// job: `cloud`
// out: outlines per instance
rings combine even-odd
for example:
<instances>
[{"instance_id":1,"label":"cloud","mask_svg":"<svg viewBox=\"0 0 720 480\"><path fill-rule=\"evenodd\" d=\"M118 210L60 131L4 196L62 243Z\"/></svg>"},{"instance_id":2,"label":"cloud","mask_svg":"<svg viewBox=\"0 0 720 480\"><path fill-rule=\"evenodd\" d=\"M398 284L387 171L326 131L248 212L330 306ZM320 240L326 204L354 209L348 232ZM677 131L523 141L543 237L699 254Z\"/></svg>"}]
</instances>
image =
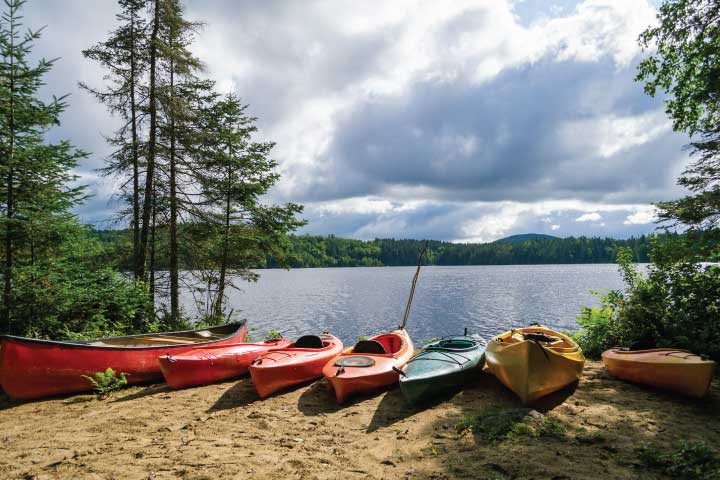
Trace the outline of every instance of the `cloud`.
<instances>
[{"instance_id":1,"label":"cloud","mask_svg":"<svg viewBox=\"0 0 720 480\"><path fill-rule=\"evenodd\" d=\"M648 204L684 194L674 179L688 160L681 148L688 138L671 131L661 100L647 97L633 79L640 52L636 39L640 31L655 21L655 7L646 0L537 1L460 0L441 5L430 0L384 1L285 2L277 0L250 2L188 0L187 16L206 23L193 48L222 92L234 91L250 104L250 113L258 117L259 137L278 142L273 153L283 176L266 201L304 203L309 224L302 232L371 238L375 236L424 237L464 241L489 240L512 233L561 231L567 235L634 235L652 230ZM86 222L112 219L117 181L97 178L96 171L110 151L102 138L118 125L93 98L77 89L78 80L101 86L104 72L81 56L81 50L105 38L115 21L116 3L69 0L61 4L30 2L26 14L27 24L49 26L37 48L46 57L63 57L47 79L46 92L71 93L70 107L52 138L68 138L93 155L77 169L97 196L78 211Z\"/></svg>"},{"instance_id":2,"label":"cloud","mask_svg":"<svg viewBox=\"0 0 720 480\"><path fill-rule=\"evenodd\" d=\"M592 212L590 213L586 213L580 216L575 219L576 222L596 222L602 220L603 218L601 215L596 212Z\"/></svg>"},{"instance_id":3,"label":"cloud","mask_svg":"<svg viewBox=\"0 0 720 480\"><path fill-rule=\"evenodd\" d=\"M652 223L657 220L657 209L651 206L639 208L632 214L627 216L623 223L626 225L643 225Z\"/></svg>"}]
</instances>

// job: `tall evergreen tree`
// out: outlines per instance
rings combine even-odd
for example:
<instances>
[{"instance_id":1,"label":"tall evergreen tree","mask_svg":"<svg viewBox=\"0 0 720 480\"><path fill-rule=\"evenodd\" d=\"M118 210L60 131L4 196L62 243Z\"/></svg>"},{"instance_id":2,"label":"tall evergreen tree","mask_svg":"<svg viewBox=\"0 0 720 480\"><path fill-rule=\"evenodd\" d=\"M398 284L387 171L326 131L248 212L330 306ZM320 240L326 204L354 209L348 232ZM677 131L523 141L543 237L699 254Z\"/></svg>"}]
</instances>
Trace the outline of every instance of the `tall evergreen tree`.
<instances>
[{"instance_id":1,"label":"tall evergreen tree","mask_svg":"<svg viewBox=\"0 0 720 480\"><path fill-rule=\"evenodd\" d=\"M82 187L67 187L76 178L71 172L77 161L86 155L65 141L53 144L46 142L45 135L50 127L59 124L59 117L66 106L62 97L45 102L38 98L38 91L43 85L43 77L53 67L53 61L42 59L32 66L29 59L34 42L40 37L40 30L21 33L20 10L25 2L21 0L5 0L6 7L0 27L0 209L3 214L0 224L0 234L4 256L2 272L4 282L0 331L11 332L14 314L14 273L17 265L35 261L34 227L43 225L45 231L60 227L70 216L69 209L83 198Z\"/></svg>"},{"instance_id":2,"label":"tall evergreen tree","mask_svg":"<svg viewBox=\"0 0 720 480\"><path fill-rule=\"evenodd\" d=\"M154 187L157 146L158 124L158 110L157 100L159 32L162 0L152 0L152 15L151 32L148 44L149 57L148 72L148 88L147 107L149 118L149 127L147 143L146 161L145 184L143 190L143 203L138 254L136 258L135 270L138 278L145 278L148 244L153 222L152 208L155 191Z\"/></svg>"},{"instance_id":3,"label":"tall evergreen tree","mask_svg":"<svg viewBox=\"0 0 720 480\"><path fill-rule=\"evenodd\" d=\"M155 182L163 182L167 200L168 245L169 251L169 269L170 325L179 326L181 318L179 296L180 285L179 272L179 259L180 241L178 231L178 223L186 202L181 197L186 197L183 186L193 187L193 180L187 157L188 143L194 142L197 118L197 108L202 98L209 95L213 85L212 81L202 81L197 76L202 68L201 62L189 50L195 32L199 25L186 20L179 0L163 0L159 38L159 55L163 77L158 92L159 104L161 108L159 127L158 161L159 173Z\"/></svg>"},{"instance_id":4,"label":"tall evergreen tree","mask_svg":"<svg viewBox=\"0 0 720 480\"><path fill-rule=\"evenodd\" d=\"M202 126L205 142L199 146L197 176L204 199L199 213L202 220L203 229L213 233L207 259L211 266L207 283L215 286L210 313L215 322L223 318L226 290L232 286L231 273L248 280L254 280L258 277L248 269L267 253L274 252L280 259L284 245L282 241L286 235L305 223L294 216L302 212L302 206L290 203L282 205L265 205L260 200L280 177L274 170L277 163L268 157L275 143L253 141L252 136L256 132L255 119L246 114L246 108L235 95L228 95L205 108Z\"/></svg>"},{"instance_id":5,"label":"tall evergreen tree","mask_svg":"<svg viewBox=\"0 0 720 480\"><path fill-rule=\"evenodd\" d=\"M120 25L111 32L108 39L82 52L84 56L97 62L108 71L104 78L110 82L110 86L103 89L94 89L81 81L80 86L87 90L108 107L110 112L119 116L124 121L114 136L108 140L115 149L108 165L104 170L107 174L116 175L129 180L123 182L123 191L129 190L129 202L131 206L131 224L133 235L133 257L135 279L140 275L137 265L140 243L140 227L141 141L140 137L142 113L142 78L147 68L147 24L143 13L149 0L119 0L120 12L115 16Z\"/></svg>"}]
</instances>

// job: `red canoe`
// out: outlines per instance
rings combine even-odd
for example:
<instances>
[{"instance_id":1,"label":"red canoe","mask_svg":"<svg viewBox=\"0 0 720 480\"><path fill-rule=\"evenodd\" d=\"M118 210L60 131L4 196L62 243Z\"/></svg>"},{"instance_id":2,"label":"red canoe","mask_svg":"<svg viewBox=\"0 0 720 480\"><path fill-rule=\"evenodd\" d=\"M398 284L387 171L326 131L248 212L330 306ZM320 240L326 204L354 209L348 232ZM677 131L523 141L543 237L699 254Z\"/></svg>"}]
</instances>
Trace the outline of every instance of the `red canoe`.
<instances>
[{"instance_id":1,"label":"red canoe","mask_svg":"<svg viewBox=\"0 0 720 480\"><path fill-rule=\"evenodd\" d=\"M357 393L371 391L397 383L400 375L393 369L403 367L413 355L414 348L409 336L404 329L398 329L386 334L382 334L359 342L353 347L347 349L327 363L323 370L323 374L327 378L335 393L338 403L342 403L350 396Z\"/></svg>"},{"instance_id":2,"label":"red canoe","mask_svg":"<svg viewBox=\"0 0 720 480\"><path fill-rule=\"evenodd\" d=\"M248 333L245 321L206 329L107 338L78 342L51 341L9 336L0 336L0 385L9 396L20 399L30 399L91 390L92 386L82 375L91 376L110 367L118 373L126 373L129 384L145 383L163 380L157 356L182 353L200 345L234 344L243 341Z\"/></svg>"},{"instance_id":3,"label":"red canoe","mask_svg":"<svg viewBox=\"0 0 720 480\"><path fill-rule=\"evenodd\" d=\"M254 361L249 368L254 385L260 397L264 398L277 391L293 385L305 382L322 376L322 368L330 359L342 351L343 345L339 339L329 334L317 335L307 335L299 338L286 348L272 350Z\"/></svg>"},{"instance_id":4,"label":"red canoe","mask_svg":"<svg viewBox=\"0 0 720 480\"><path fill-rule=\"evenodd\" d=\"M240 343L228 345L197 347L190 351L179 354L169 354L159 357L160 367L167 383L174 388L182 388L207 384L240 376L248 372L248 368L251 362L269 350L287 347L293 342L281 338L258 343Z\"/></svg>"}]
</instances>

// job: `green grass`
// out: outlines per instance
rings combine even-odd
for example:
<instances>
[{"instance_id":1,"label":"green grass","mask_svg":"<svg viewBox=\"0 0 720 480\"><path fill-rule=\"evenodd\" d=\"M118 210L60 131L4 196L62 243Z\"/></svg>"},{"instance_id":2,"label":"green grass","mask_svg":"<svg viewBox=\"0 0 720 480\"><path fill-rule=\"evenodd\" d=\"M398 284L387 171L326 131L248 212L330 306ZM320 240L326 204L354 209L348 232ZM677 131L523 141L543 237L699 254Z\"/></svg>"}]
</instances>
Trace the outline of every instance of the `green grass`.
<instances>
[{"instance_id":1,"label":"green grass","mask_svg":"<svg viewBox=\"0 0 720 480\"><path fill-rule=\"evenodd\" d=\"M655 444L649 443L642 444L636 451L641 465L647 468L664 474L674 478L680 478L688 480L720 480L720 458L717 453L703 442L690 442L684 441L679 443L674 451L664 451L658 448Z\"/></svg>"},{"instance_id":2,"label":"green grass","mask_svg":"<svg viewBox=\"0 0 720 480\"><path fill-rule=\"evenodd\" d=\"M605 443L606 439L605 435L600 431L589 432L586 428L582 427L577 429L574 439L577 443L589 445L601 443Z\"/></svg>"},{"instance_id":3,"label":"green grass","mask_svg":"<svg viewBox=\"0 0 720 480\"><path fill-rule=\"evenodd\" d=\"M539 416L530 415L531 409L525 408L505 408L492 406L486 408L475 414L466 415L458 427L462 431L468 431L485 441L492 442L498 442L512 438L527 437L535 438L542 437L564 438L566 433L565 428L559 421L543 415Z\"/></svg>"}]
</instances>

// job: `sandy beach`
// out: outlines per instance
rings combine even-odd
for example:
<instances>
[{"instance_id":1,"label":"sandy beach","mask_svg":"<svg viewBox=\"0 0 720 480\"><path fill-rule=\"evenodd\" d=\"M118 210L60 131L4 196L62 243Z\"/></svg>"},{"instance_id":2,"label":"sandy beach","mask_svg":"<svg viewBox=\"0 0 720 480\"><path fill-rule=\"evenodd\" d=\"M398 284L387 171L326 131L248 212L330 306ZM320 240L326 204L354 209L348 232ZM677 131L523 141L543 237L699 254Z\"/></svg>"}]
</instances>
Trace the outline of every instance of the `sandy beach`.
<instances>
[{"instance_id":1,"label":"sandy beach","mask_svg":"<svg viewBox=\"0 0 720 480\"><path fill-rule=\"evenodd\" d=\"M616 380L607 374L601 363L589 362L579 385L546 398L534 409L563 427L566 434L556 437L517 436L491 443L461 427L464 419L490 406L520 407L513 395L491 376L481 374L472 385L427 407L410 408L397 388L337 406L325 381L318 381L261 401L256 395L249 378L175 392L162 384L125 389L102 402L87 394L22 404L4 398L0 403L0 478L177 479L258 478L312 479L483 478L500 479L655 478L659 475L639 466L636 449L643 441L669 448L681 440L701 440L716 449L720 446L720 391L715 384L707 399L693 400Z\"/></svg>"}]
</instances>

